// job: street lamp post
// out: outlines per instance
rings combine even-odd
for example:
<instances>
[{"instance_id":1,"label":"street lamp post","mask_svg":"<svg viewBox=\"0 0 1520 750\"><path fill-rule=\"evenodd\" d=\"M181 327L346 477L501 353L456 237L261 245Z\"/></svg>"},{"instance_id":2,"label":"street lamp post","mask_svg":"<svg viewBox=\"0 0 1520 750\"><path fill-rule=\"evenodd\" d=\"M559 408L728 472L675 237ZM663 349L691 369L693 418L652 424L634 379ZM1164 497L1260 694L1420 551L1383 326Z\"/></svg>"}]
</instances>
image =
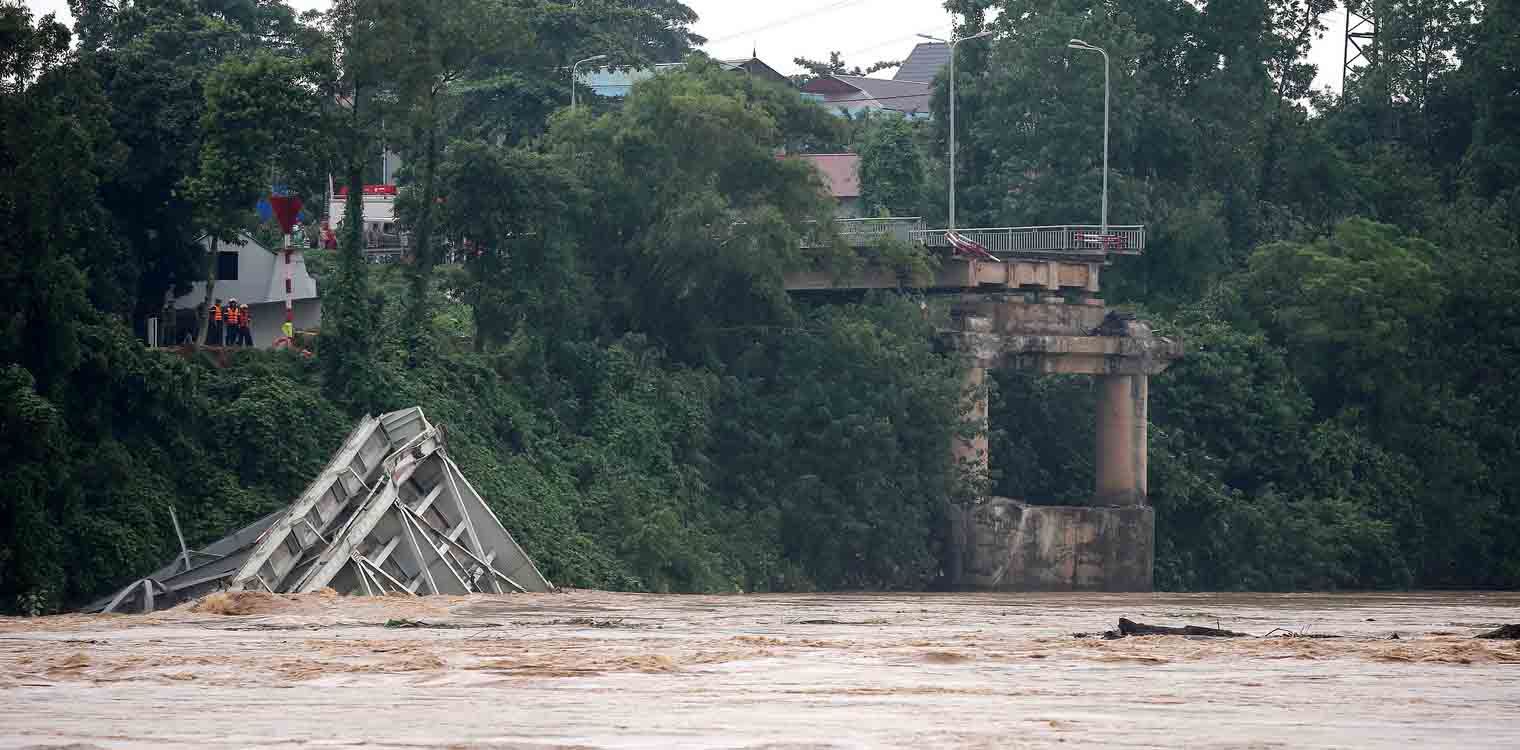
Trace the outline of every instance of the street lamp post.
<instances>
[{"instance_id":1,"label":"street lamp post","mask_svg":"<svg viewBox=\"0 0 1520 750\"><path fill-rule=\"evenodd\" d=\"M572 98L572 110L576 108L577 100L576 95L577 69L581 64L603 60L607 58L607 55L603 54L589 57L576 62L572 66L571 88Z\"/></svg>"},{"instance_id":2,"label":"street lamp post","mask_svg":"<svg viewBox=\"0 0 1520 750\"><path fill-rule=\"evenodd\" d=\"M918 34L919 37L947 45L950 50L949 109L949 146L948 169L948 228L953 231L956 227L955 175L956 165L956 100L955 89L956 85L955 62L956 58L955 49L960 42L987 36L993 33L991 29L970 36L946 40L924 34Z\"/></svg>"},{"instance_id":3,"label":"street lamp post","mask_svg":"<svg viewBox=\"0 0 1520 750\"><path fill-rule=\"evenodd\" d=\"M1108 201L1107 192L1108 188L1109 118L1110 84L1109 79L1109 59L1107 53L1101 48L1090 44L1080 39L1071 39L1068 45L1069 48L1098 52L1103 56L1104 64L1104 127L1103 150L1103 170L1101 208L1101 242L1107 243L1108 229Z\"/></svg>"}]
</instances>

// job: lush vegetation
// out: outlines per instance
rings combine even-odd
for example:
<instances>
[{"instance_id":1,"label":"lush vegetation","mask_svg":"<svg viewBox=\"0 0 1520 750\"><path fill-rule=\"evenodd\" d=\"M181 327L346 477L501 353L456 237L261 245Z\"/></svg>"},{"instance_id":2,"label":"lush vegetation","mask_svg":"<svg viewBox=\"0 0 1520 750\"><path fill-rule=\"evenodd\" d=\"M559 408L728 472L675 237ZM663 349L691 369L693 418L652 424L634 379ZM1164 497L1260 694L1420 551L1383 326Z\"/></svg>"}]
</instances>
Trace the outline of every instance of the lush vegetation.
<instances>
[{"instance_id":1,"label":"lush vegetation","mask_svg":"<svg viewBox=\"0 0 1520 750\"><path fill-rule=\"evenodd\" d=\"M323 463L357 414L420 404L449 430L451 452L552 579L570 585L686 591L926 588L939 576L944 507L975 492L945 459L960 420L959 362L933 350L933 316L898 294L813 306L781 293L781 270L806 265L840 272L870 261L923 267L904 247L857 254L824 231L831 208L809 169L774 153L849 146L862 153L865 198L872 212L943 216L945 119L838 121L783 87L727 72L693 54L692 13L676 0L403 2L339 0L328 14L299 17L278 0L74 0L75 29L0 2L0 476L0 609L38 613L81 602L150 569L175 550L169 508L195 544L287 502ZM1152 386L1151 490L1159 516L1158 582L1173 588L1512 586L1520 582L1520 409L1507 391L1520 360L1520 15L1511 3L1404 2L1377 42L1383 52L1338 94L1311 91L1304 56L1325 3L1274 0L1216 5L950 0L969 33L989 26L999 35L959 53L961 225L1094 220L1101 159L1101 58L1064 47L1072 36L1106 47L1114 61L1113 220L1150 225L1150 253L1107 269L1105 291L1188 341L1190 354ZM382 142L406 157L404 214L416 244L408 263L382 269L363 263L356 220L336 251L315 256L326 310L316 358L242 351L223 369L209 357L144 350L132 332L174 292L209 276L203 236L223 241L257 221L251 206L269 175L313 197L331 172L356 203ZM999 373L993 385L994 491L1039 502L1081 502L1091 482L1091 383ZM688 69L640 84L625 102L594 101L570 112L563 68L609 49L617 66L689 58ZM836 55L813 72L846 70Z\"/></svg>"}]
</instances>

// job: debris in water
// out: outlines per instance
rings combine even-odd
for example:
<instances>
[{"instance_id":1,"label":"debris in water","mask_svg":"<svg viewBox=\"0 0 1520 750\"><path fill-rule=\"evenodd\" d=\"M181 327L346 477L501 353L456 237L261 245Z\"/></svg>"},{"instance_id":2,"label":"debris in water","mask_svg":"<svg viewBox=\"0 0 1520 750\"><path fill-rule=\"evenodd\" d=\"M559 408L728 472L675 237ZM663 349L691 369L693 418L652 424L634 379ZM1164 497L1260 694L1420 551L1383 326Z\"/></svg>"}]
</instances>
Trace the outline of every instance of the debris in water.
<instances>
[{"instance_id":1,"label":"debris in water","mask_svg":"<svg viewBox=\"0 0 1520 750\"><path fill-rule=\"evenodd\" d=\"M1488 632L1477 635L1476 638L1483 639L1491 639L1514 640L1520 639L1520 624L1507 624Z\"/></svg>"},{"instance_id":2,"label":"debris in water","mask_svg":"<svg viewBox=\"0 0 1520 750\"><path fill-rule=\"evenodd\" d=\"M1137 623L1126 618L1120 618L1118 622L1120 636L1177 635L1187 636L1232 638L1253 637L1249 634L1220 629L1189 625L1181 627L1160 626Z\"/></svg>"}]
</instances>

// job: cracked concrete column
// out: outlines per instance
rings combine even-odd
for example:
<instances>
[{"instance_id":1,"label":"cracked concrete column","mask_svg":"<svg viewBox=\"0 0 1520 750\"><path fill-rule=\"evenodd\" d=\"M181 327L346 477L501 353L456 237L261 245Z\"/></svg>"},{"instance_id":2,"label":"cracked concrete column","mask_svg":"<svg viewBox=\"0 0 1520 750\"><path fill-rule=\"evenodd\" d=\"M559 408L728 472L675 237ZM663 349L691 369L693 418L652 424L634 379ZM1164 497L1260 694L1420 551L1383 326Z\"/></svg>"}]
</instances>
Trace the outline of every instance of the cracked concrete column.
<instances>
[{"instance_id":1,"label":"cracked concrete column","mask_svg":"<svg viewBox=\"0 0 1520 750\"><path fill-rule=\"evenodd\" d=\"M1148 376L1143 375L1102 375L1097 378L1098 390L1096 444L1096 480L1094 504L1102 506L1120 506L1145 505L1147 491Z\"/></svg>"}]
</instances>

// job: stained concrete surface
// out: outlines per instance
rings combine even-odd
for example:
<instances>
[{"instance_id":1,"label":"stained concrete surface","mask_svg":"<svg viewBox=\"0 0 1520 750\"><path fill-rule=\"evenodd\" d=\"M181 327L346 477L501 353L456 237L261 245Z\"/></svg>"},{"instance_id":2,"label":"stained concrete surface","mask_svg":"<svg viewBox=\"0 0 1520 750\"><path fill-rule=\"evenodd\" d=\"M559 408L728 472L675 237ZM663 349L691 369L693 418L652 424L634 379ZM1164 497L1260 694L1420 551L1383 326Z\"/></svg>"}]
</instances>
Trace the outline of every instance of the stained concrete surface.
<instances>
[{"instance_id":1,"label":"stained concrete surface","mask_svg":"<svg viewBox=\"0 0 1520 750\"><path fill-rule=\"evenodd\" d=\"M1154 509L1143 506L1111 507L1037 506L1006 498L993 498L971 507L951 507L950 583L953 588L986 591L1087 591L1144 592L1152 590L1154 554Z\"/></svg>"}]
</instances>

